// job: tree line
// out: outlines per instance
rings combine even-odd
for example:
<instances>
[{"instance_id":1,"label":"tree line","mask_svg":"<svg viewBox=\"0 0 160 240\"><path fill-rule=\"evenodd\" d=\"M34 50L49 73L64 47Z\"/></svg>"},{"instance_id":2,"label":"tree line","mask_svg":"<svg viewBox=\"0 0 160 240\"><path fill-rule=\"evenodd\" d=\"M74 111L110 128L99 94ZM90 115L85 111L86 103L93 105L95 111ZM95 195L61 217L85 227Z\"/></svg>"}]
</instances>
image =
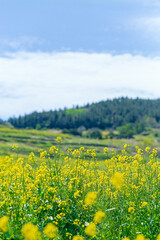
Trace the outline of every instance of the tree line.
<instances>
[{"instance_id":1,"label":"tree line","mask_svg":"<svg viewBox=\"0 0 160 240\"><path fill-rule=\"evenodd\" d=\"M13 117L8 120L15 128L22 128L45 129L50 129L54 128L63 129L70 129L74 130L80 128L90 129L94 128L105 129L112 129L123 128L128 125L128 130L134 127L135 131L140 132L145 129L146 124L154 127L159 126L160 122L160 99L153 100L136 98L137 99L126 98L122 97L111 100L101 101L97 103L88 104L82 107L77 106L71 109L63 109L52 111L54 110L40 112L36 112L36 111L26 115L17 117Z\"/></svg>"}]
</instances>

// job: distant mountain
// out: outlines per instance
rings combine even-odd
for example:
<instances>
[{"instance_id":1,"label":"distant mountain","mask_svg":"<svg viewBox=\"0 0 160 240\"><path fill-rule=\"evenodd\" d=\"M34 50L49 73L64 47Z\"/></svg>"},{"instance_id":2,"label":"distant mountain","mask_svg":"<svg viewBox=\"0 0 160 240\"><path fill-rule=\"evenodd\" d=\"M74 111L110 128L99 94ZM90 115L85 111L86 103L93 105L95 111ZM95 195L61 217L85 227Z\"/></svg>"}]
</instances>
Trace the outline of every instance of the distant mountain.
<instances>
[{"instance_id":1,"label":"distant mountain","mask_svg":"<svg viewBox=\"0 0 160 240\"><path fill-rule=\"evenodd\" d=\"M70 109L65 109L56 111L40 112L34 112L30 114L16 118L10 118L9 121L14 127L19 128L27 128L40 129L44 128L75 129L81 128L88 129L94 128L105 129L115 129L118 127L123 126L127 124L131 124L137 126L138 123L141 132L144 128L144 125L148 124L150 126L155 127L160 126L160 99L153 100L136 98L138 99L122 98L124 97L115 99L103 101L96 103L89 104L85 106L81 107L77 107Z\"/></svg>"}]
</instances>

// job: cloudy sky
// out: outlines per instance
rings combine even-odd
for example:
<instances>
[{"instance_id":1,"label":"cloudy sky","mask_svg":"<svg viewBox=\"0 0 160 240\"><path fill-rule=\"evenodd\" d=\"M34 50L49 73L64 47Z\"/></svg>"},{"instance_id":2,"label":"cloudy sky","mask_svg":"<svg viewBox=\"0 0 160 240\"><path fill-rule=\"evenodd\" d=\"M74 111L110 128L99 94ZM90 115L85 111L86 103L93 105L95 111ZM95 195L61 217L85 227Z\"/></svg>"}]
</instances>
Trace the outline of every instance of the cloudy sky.
<instances>
[{"instance_id":1,"label":"cloudy sky","mask_svg":"<svg viewBox=\"0 0 160 240\"><path fill-rule=\"evenodd\" d=\"M0 118L6 119L9 117L21 115L37 110L38 111L71 107L74 105L84 105L84 104L121 96L152 98L160 98L160 1L152 0L42 0L0 0L0 114Z\"/></svg>"}]
</instances>

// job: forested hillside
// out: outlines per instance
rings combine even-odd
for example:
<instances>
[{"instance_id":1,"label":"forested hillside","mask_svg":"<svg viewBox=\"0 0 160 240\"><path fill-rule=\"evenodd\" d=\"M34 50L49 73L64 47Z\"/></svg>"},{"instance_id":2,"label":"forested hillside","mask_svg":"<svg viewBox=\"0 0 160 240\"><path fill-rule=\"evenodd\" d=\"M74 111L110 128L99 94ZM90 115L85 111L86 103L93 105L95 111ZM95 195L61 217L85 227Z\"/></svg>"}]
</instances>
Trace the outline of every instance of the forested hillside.
<instances>
[{"instance_id":1,"label":"forested hillside","mask_svg":"<svg viewBox=\"0 0 160 240\"><path fill-rule=\"evenodd\" d=\"M160 121L160 99L154 100L138 99L121 98L117 98L119 99L108 100L95 103L81 107L77 107L72 109L68 109L45 112L34 112L30 114L16 118L10 118L9 121L14 127L19 128L25 128L27 127L35 129L47 128L72 129L76 129L82 127L86 129L95 128L103 129L110 128L115 129L120 126L123 126L127 124L133 124L139 128L139 131L143 130L144 126L146 123L153 127L159 125Z\"/></svg>"}]
</instances>

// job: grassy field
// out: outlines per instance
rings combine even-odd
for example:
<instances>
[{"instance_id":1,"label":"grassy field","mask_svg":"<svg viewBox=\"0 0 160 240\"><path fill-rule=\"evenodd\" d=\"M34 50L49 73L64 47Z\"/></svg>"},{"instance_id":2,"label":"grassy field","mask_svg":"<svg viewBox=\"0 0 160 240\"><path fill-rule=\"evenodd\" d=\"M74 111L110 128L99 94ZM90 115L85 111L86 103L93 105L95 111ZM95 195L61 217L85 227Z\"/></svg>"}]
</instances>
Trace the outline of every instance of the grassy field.
<instances>
[{"instance_id":1,"label":"grassy field","mask_svg":"<svg viewBox=\"0 0 160 240\"><path fill-rule=\"evenodd\" d=\"M159 129L148 130L147 134L137 136L133 139L128 140L124 139L104 139L100 140L75 137L66 134L62 134L58 131L19 130L8 128L0 128L0 231L0 239L24 239L31 240L50 239L77 240L92 239L96 240L107 239L134 239L138 240L153 239L160 239L160 217L159 196L160 186L159 182L160 178L160 165L158 149L159 139Z\"/></svg>"},{"instance_id":2,"label":"grassy field","mask_svg":"<svg viewBox=\"0 0 160 240\"><path fill-rule=\"evenodd\" d=\"M48 130L44 131L36 130L21 130L9 128L0 127L0 155L3 156L9 154L10 150L13 145L17 145L19 154L26 155L33 151L35 155L38 155L38 150L43 148L46 149L50 148L52 145L56 145L56 139L58 136L63 138L63 150L65 151L69 148L76 149L82 146L89 149L95 148L97 152L97 157L99 160L103 160L101 154L104 147L108 147L111 151L113 149L117 150L121 150L124 144L127 143L129 146L128 150L133 151L135 146L145 147L147 146L156 147L158 148L160 141L160 129L153 129L148 131L146 136L144 135L138 135L131 139L101 139L103 140L96 139L92 139L79 137L75 137L71 135L67 134L63 134L59 131L55 130Z\"/></svg>"}]
</instances>

